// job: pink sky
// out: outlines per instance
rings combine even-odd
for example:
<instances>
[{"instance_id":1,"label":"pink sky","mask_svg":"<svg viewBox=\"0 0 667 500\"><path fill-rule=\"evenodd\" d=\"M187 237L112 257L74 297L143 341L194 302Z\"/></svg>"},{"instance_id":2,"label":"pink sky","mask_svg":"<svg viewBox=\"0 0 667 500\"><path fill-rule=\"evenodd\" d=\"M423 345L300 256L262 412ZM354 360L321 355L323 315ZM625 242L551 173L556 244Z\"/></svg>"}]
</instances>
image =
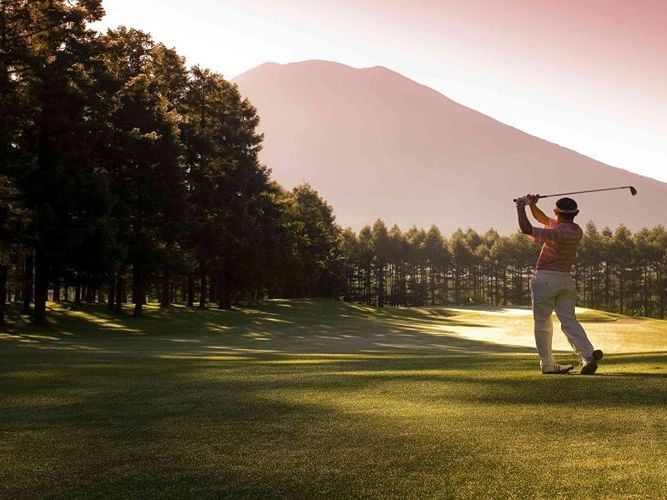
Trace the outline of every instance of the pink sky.
<instances>
[{"instance_id":1,"label":"pink sky","mask_svg":"<svg viewBox=\"0 0 667 500\"><path fill-rule=\"evenodd\" d=\"M332 60L358 67L382 65L432 87L455 100L513 126L610 164L667 182L667 56L667 2L656 0L438 0L295 0L278 2L271 0L189 0L105 0L108 27L123 23L149 31L159 40L177 48L192 64L199 63L233 77L268 60L283 63L309 59Z\"/></svg>"}]
</instances>

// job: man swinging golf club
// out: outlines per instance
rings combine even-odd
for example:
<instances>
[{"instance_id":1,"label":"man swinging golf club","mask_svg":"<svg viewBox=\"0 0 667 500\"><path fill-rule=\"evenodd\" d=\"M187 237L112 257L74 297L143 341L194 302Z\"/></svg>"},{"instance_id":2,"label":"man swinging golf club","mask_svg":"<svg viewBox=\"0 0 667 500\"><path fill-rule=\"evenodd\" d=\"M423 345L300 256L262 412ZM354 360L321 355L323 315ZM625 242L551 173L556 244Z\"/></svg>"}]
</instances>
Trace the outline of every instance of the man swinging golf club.
<instances>
[{"instance_id":1,"label":"man swinging golf club","mask_svg":"<svg viewBox=\"0 0 667 500\"><path fill-rule=\"evenodd\" d=\"M575 311L577 296L575 282L570 273L576 257L577 248L583 236L583 230L574 222L574 218L579 212L576 201L568 197L558 199L554 211L556 219L550 218L537 207L538 195L527 195L516 200L519 225L523 233L531 236L536 241L544 243L536 267L536 272L530 283L532 298L535 337L541 368L543 374L562 374L573 370L573 365L562 365L557 363L553 355L552 346L553 327L552 322L552 314L554 309L560 321L562 330L576 354L580 357L582 365L580 372L583 376L595 373L598 367L597 361L602 358L602 351L594 349L580 323L576 320ZM533 217L546 227L533 227L529 221L525 209L526 204L530 207Z\"/></svg>"}]
</instances>

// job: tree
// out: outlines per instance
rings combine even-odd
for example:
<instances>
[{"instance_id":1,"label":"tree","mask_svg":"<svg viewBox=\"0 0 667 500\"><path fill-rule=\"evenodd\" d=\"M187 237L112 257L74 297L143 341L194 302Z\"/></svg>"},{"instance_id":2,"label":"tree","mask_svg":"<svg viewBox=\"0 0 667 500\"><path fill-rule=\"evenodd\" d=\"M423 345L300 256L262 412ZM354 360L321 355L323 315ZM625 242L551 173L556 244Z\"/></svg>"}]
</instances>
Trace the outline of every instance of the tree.
<instances>
[{"instance_id":1,"label":"tree","mask_svg":"<svg viewBox=\"0 0 667 500\"><path fill-rule=\"evenodd\" d=\"M391 285L391 302L392 306L396 307L407 304L407 296L406 269L409 251L409 244L398 226L394 225L390 230L388 234L389 241L388 246L389 259L392 264L393 271Z\"/></svg>"},{"instance_id":2,"label":"tree","mask_svg":"<svg viewBox=\"0 0 667 500\"><path fill-rule=\"evenodd\" d=\"M46 322L46 302L49 283L78 242L93 229L105 211L105 183L89 147L96 132L90 104L89 82L95 73L95 32L87 28L87 23L99 20L103 13L100 1L90 0L84 2L50 0L16 3L12 14L17 21L12 33L23 38L23 60L12 64L15 79L22 88L23 109L29 110L31 120L25 120L18 140L12 143L24 159L21 170L15 174L16 184L23 202L30 214L29 239L27 243L34 249L35 271L34 320L39 323Z\"/></svg>"},{"instance_id":3,"label":"tree","mask_svg":"<svg viewBox=\"0 0 667 500\"><path fill-rule=\"evenodd\" d=\"M180 97L185 91L186 71L181 58L140 31L121 27L117 30L108 32L103 39L105 50L104 61L110 78L106 86L107 100L113 104L110 109L109 151L106 167L112 180L112 188L117 200L113 214L117 222L118 240L122 249L116 253L119 260L110 279L119 286L119 272L132 266L132 290L135 316L141 316L150 277L161 272L166 278L163 288L163 300L169 280L169 268L185 213L185 173L181 160L182 146L180 140L178 105Z\"/></svg>"},{"instance_id":4,"label":"tree","mask_svg":"<svg viewBox=\"0 0 667 500\"><path fill-rule=\"evenodd\" d=\"M449 238L449 250L452 256L453 275L454 287L454 304L463 304L463 281L467 273L467 268L473 261L472 249L468 245L469 240L460 228Z\"/></svg>"},{"instance_id":5,"label":"tree","mask_svg":"<svg viewBox=\"0 0 667 500\"><path fill-rule=\"evenodd\" d=\"M618 309L621 314L627 313L628 306L632 307L632 296L634 291L632 287L634 270L632 266L635 259L635 247L632 237L631 231L621 224L615 231L610 245L611 269L617 284ZM630 298L630 304L628 304L628 298Z\"/></svg>"},{"instance_id":6,"label":"tree","mask_svg":"<svg viewBox=\"0 0 667 500\"><path fill-rule=\"evenodd\" d=\"M289 261L286 266L289 271L286 288L289 295L300 297L313 296L336 298L342 290L343 267L340 258L340 229L335 222L332 208L308 183L296 187L291 191L287 208L286 225L289 240L286 247L290 249Z\"/></svg>"},{"instance_id":7,"label":"tree","mask_svg":"<svg viewBox=\"0 0 667 500\"><path fill-rule=\"evenodd\" d=\"M377 284L377 305L380 309L385 306L386 284L385 275L389 253L389 239L387 229L383 221L378 219L374 224L372 230L372 238L373 252L375 256L375 265Z\"/></svg>"},{"instance_id":8,"label":"tree","mask_svg":"<svg viewBox=\"0 0 667 500\"><path fill-rule=\"evenodd\" d=\"M406 277L407 295L407 304L412 305L421 306L427 303L428 298L427 267L425 248L426 236L426 232L422 229L414 226L405 233L405 237L408 244L407 249L407 257L408 277Z\"/></svg>"},{"instance_id":9,"label":"tree","mask_svg":"<svg viewBox=\"0 0 667 500\"><path fill-rule=\"evenodd\" d=\"M206 279L210 276L215 286L211 287L221 307L230 309L233 293L251 289L256 296L266 285L267 266L277 265L275 248L281 236L281 222L280 207L289 205L279 187L270 180L270 171L257 160L263 136L257 132L259 120L255 109L250 102L242 98L236 86L228 82L220 75L194 66L190 73L190 78L182 109L183 120L181 127L184 144L189 201L192 207L189 234L189 243L199 265L200 283L200 307L205 307Z\"/></svg>"},{"instance_id":10,"label":"tree","mask_svg":"<svg viewBox=\"0 0 667 500\"><path fill-rule=\"evenodd\" d=\"M426 234L424 245L424 251L429 273L428 279L429 281L429 296L431 304L443 303L444 299L443 295L446 290L446 285L445 281L446 275L446 268L449 264L449 252L447 248L446 242L438 228L433 224ZM436 298L436 293L442 286L440 297Z\"/></svg>"}]
</instances>

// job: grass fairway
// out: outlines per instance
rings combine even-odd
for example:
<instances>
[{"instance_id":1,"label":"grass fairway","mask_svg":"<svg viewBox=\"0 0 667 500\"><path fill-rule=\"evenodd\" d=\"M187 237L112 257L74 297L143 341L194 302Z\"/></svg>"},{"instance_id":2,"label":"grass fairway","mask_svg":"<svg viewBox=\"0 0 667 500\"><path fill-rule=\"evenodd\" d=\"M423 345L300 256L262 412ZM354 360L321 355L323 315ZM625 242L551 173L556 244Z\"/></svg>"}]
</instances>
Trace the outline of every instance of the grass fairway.
<instances>
[{"instance_id":1,"label":"grass fairway","mask_svg":"<svg viewBox=\"0 0 667 500\"><path fill-rule=\"evenodd\" d=\"M667 322L626 318L593 311L579 312L596 345L607 351L598 376L542 376L538 371L532 340L529 309L430 309L382 311L326 301L273 301L262 307L229 312L149 309L145 319L108 316L103 307L86 307L78 311L53 308L51 328L33 328L16 315L0 337L0 498L97 497L129 498L240 497L667 497ZM574 362L573 356L564 352L558 359Z\"/></svg>"}]
</instances>

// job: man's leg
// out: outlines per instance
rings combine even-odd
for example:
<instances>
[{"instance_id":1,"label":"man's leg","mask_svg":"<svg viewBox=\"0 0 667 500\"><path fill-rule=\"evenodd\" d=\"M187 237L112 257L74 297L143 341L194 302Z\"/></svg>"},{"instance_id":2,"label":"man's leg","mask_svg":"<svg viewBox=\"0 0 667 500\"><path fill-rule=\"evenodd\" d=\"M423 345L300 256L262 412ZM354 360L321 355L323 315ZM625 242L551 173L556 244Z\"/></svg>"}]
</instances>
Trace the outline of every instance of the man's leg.
<instances>
[{"instance_id":1,"label":"man's leg","mask_svg":"<svg viewBox=\"0 0 667 500\"><path fill-rule=\"evenodd\" d=\"M553 326L551 317L555 306L555 297L551 294L549 284L547 280L536 277L531 280L530 286L531 288L532 304L534 321L534 330L536 345L540 361L541 367L552 366L556 365L552 349Z\"/></svg>"},{"instance_id":2,"label":"man's leg","mask_svg":"<svg viewBox=\"0 0 667 500\"><path fill-rule=\"evenodd\" d=\"M579 322L576 320L575 309L577 297L574 281L571 278L556 297L555 306L556 313L561 323L561 329L576 353L581 358L583 365L594 360L593 347L585 331Z\"/></svg>"}]
</instances>

